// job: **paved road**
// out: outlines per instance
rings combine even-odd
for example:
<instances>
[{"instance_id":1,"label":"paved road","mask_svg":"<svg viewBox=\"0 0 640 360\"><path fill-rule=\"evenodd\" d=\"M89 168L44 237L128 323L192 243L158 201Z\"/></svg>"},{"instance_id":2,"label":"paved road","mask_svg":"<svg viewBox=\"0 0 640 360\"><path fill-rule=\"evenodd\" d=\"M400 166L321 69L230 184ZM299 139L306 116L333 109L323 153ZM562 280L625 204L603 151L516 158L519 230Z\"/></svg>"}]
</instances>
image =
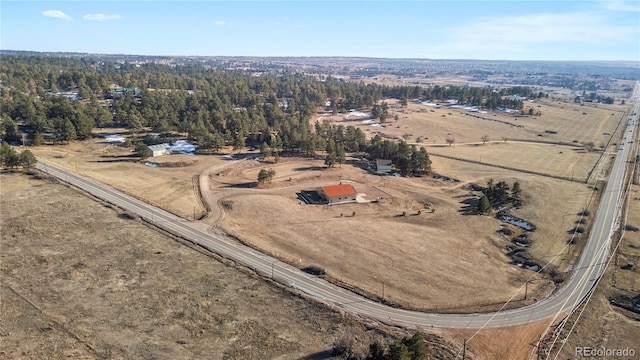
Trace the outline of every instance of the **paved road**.
<instances>
[{"instance_id":1,"label":"paved road","mask_svg":"<svg viewBox=\"0 0 640 360\"><path fill-rule=\"evenodd\" d=\"M547 298L529 306L495 313L471 314L437 314L397 309L370 300L318 278L302 272L296 268L219 235L210 234L199 225L191 223L168 212L125 194L99 182L44 162L38 162L37 168L49 173L98 197L136 214L154 224L204 247L224 257L245 265L263 275L322 301L339 307L351 313L393 325L458 328L502 327L523 324L551 317L575 306L589 291L597 278L602 274L609 252L611 235L616 229L622 202L622 193L627 160L633 144L628 144L626 139L619 150L600 204L592 230L583 254L575 266L571 277L562 288ZM624 137L631 140L638 123L638 115L628 122ZM638 113L640 93L640 83L634 93L634 111Z\"/></svg>"}]
</instances>

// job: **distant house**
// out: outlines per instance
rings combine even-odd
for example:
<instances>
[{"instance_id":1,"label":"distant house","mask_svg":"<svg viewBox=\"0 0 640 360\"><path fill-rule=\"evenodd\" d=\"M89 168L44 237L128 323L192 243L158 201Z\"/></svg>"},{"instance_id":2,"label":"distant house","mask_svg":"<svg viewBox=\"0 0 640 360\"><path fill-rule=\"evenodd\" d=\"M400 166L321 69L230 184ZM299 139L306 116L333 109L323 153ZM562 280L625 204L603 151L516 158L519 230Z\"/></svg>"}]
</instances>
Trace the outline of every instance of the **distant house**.
<instances>
[{"instance_id":1,"label":"distant house","mask_svg":"<svg viewBox=\"0 0 640 360\"><path fill-rule=\"evenodd\" d=\"M390 174L392 170L392 160L381 159L377 159L376 162L376 174L382 174L380 175L386 174Z\"/></svg>"},{"instance_id":2,"label":"distant house","mask_svg":"<svg viewBox=\"0 0 640 360\"><path fill-rule=\"evenodd\" d=\"M138 88L113 88L109 94L111 98L115 99L120 98L127 94L131 94L135 97L140 97L141 95L141 90Z\"/></svg>"},{"instance_id":3,"label":"distant house","mask_svg":"<svg viewBox=\"0 0 640 360\"><path fill-rule=\"evenodd\" d=\"M151 156L154 157L163 155L167 155L171 153L169 144L164 143L164 144L151 145L149 148L151 152Z\"/></svg>"},{"instance_id":4,"label":"distant house","mask_svg":"<svg viewBox=\"0 0 640 360\"><path fill-rule=\"evenodd\" d=\"M154 145L148 146L152 153L151 156L157 156L174 154L193 155L196 149L196 145L191 144L186 141L182 140L178 140L171 144L165 143Z\"/></svg>"},{"instance_id":5,"label":"distant house","mask_svg":"<svg viewBox=\"0 0 640 360\"><path fill-rule=\"evenodd\" d=\"M341 185L326 186L321 188L317 191L320 197L329 204L333 204L349 202L356 202L357 193L354 187L350 184L339 184Z\"/></svg>"}]
</instances>

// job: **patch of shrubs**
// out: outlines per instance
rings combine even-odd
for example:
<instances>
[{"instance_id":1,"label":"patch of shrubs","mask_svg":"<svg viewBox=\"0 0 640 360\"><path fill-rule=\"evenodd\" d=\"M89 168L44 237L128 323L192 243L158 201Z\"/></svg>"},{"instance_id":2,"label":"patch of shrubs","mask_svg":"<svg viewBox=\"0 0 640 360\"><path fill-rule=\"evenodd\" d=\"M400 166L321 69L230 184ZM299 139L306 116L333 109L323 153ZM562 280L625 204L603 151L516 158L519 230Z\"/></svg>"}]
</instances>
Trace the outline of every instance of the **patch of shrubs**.
<instances>
[{"instance_id":1,"label":"patch of shrubs","mask_svg":"<svg viewBox=\"0 0 640 360\"><path fill-rule=\"evenodd\" d=\"M567 231L568 234L583 234L585 231L583 227L578 226L574 228Z\"/></svg>"},{"instance_id":2,"label":"patch of shrubs","mask_svg":"<svg viewBox=\"0 0 640 360\"><path fill-rule=\"evenodd\" d=\"M624 231L638 232L640 229L638 227L628 224L626 224L624 229L626 230Z\"/></svg>"},{"instance_id":3,"label":"patch of shrubs","mask_svg":"<svg viewBox=\"0 0 640 360\"><path fill-rule=\"evenodd\" d=\"M417 334L411 337L405 337L386 345L376 341L370 344L368 351L358 347L354 336L350 334L345 334L348 336L343 336L336 341L333 350L332 355L339 356L344 359L355 360L393 360L397 359L416 360L424 360L428 359L428 349L425 340L421 335Z\"/></svg>"},{"instance_id":4,"label":"patch of shrubs","mask_svg":"<svg viewBox=\"0 0 640 360\"><path fill-rule=\"evenodd\" d=\"M311 265L302 269L302 271L303 271L309 274L319 276L325 275L326 273L325 269L321 267L315 265Z\"/></svg>"}]
</instances>

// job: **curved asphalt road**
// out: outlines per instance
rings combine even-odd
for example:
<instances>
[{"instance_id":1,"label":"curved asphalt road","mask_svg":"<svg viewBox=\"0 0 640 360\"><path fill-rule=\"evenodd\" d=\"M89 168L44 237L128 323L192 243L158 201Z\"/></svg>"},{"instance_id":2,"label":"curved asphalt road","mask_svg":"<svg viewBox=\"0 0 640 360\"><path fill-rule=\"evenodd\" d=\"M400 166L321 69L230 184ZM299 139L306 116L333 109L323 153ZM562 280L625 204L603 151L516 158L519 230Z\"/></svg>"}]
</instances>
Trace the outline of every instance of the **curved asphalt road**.
<instances>
[{"instance_id":1,"label":"curved asphalt road","mask_svg":"<svg viewBox=\"0 0 640 360\"><path fill-rule=\"evenodd\" d=\"M244 265L263 275L319 300L339 307L350 313L377 320L388 324L408 327L417 326L430 326L452 328L504 327L528 323L554 316L575 306L588 294L597 278L601 275L608 258L611 236L617 227L622 204L622 195L627 161L631 148L638 145L627 143L632 138L638 123L638 114L626 126L624 143L620 147L598 210L597 216L583 254L573 270L571 277L564 286L549 297L527 307L492 313L470 314L434 314L393 308L373 301L316 277L305 273L294 267L219 235L211 234L183 219L96 181L44 162L39 162L36 167L92 194L97 197L134 213L155 225L204 247L215 253ZM638 113L640 93L640 84L636 84L634 95L634 112Z\"/></svg>"}]
</instances>

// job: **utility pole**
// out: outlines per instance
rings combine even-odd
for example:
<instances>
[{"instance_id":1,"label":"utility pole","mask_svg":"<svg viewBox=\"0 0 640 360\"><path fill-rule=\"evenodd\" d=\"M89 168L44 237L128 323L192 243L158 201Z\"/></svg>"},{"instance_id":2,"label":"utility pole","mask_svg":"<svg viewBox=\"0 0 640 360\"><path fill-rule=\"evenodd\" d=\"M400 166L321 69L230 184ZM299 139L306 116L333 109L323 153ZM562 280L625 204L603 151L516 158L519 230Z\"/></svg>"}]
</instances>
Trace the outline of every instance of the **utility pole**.
<instances>
[{"instance_id":1,"label":"utility pole","mask_svg":"<svg viewBox=\"0 0 640 360\"><path fill-rule=\"evenodd\" d=\"M530 278L525 281L525 291L524 300L528 299L527 298L528 290L528 283L535 283L535 280L537 279Z\"/></svg>"},{"instance_id":2,"label":"utility pole","mask_svg":"<svg viewBox=\"0 0 640 360\"><path fill-rule=\"evenodd\" d=\"M542 353L544 343L543 343L542 339L538 341L537 352L537 360L540 360L541 358L541 351Z\"/></svg>"},{"instance_id":3,"label":"utility pole","mask_svg":"<svg viewBox=\"0 0 640 360\"><path fill-rule=\"evenodd\" d=\"M385 296L385 284L386 283L382 282L382 297L384 300Z\"/></svg>"},{"instance_id":4,"label":"utility pole","mask_svg":"<svg viewBox=\"0 0 640 360\"><path fill-rule=\"evenodd\" d=\"M463 349L462 360L465 360L466 350L466 339L464 339L463 344Z\"/></svg>"}]
</instances>

